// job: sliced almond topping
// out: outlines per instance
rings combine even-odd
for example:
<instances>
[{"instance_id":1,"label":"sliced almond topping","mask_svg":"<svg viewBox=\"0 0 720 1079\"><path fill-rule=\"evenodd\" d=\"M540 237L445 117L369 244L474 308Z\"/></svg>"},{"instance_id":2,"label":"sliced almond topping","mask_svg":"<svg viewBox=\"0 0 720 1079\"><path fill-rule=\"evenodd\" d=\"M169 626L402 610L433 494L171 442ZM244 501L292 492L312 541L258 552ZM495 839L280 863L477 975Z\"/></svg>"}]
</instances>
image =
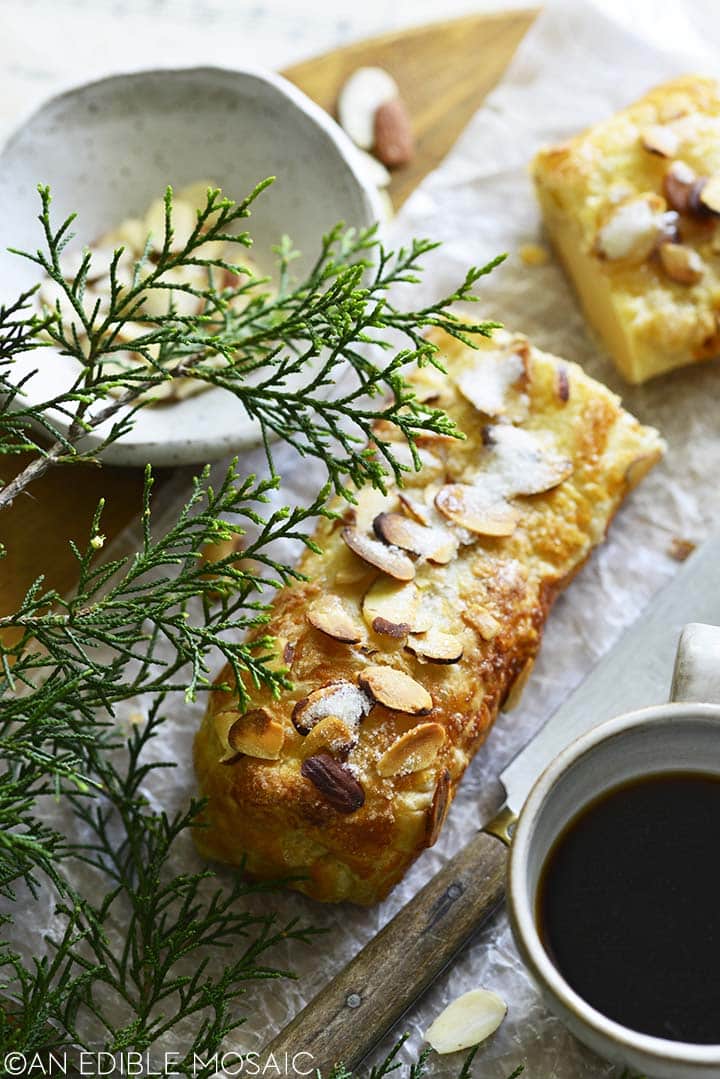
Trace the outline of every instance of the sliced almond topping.
<instances>
[{"instance_id":1,"label":"sliced almond topping","mask_svg":"<svg viewBox=\"0 0 720 1079\"><path fill-rule=\"evenodd\" d=\"M551 441L538 437L537 433L507 424L502 424L486 428L487 444L492 455L491 461L484 474L497 485L504 496L539 494L554 488L570 476L573 471L572 461L558 453Z\"/></svg>"},{"instance_id":2,"label":"sliced almond topping","mask_svg":"<svg viewBox=\"0 0 720 1079\"><path fill-rule=\"evenodd\" d=\"M568 372L567 368L564 364L560 364L557 369L556 382L557 393L559 398L563 403L567 403L570 397L570 385Z\"/></svg>"},{"instance_id":3,"label":"sliced almond topping","mask_svg":"<svg viewBox=\"0 0 720 1079\"><path fill-rule=\"evenodd\" d=\"M399 491L399 498L404 511L414 520L421 524L428 526L432 524L432 513L430 508L423 503L414 498L405 491Z\"/></svg>"},{"instance_id":4,"label":"sliced almond topping","mask_svg":"<svg viewBox=\"0 0 720 1079\"><path fill-rule=\"evenodd\" d=\"M481 535L502 537L512 535L520 519L520 513L506 502L502 496L489 496L477 487L467 484L458 483L446 485L439 490L435 498L435 506L445 517L454 523L474 533Z\"/></svg>"},{"instance_id":5,"label":"sliced almond topping","mask_svg":"<svg viewBox=\"0 0 720 1079\"><path fill-rule=\"evenodd\" d=\"M432 697L422 685L406 674L392 667L381 665L369 665L358 677L359 686L368 693L372 699L390 709L414 715L428 714L432 710L433 704Z\"/></svg>"},{"instance_id":6,"label":"sliced almond topping","mask_svg":"<svg viewBox=\"0 0 720 1079\"><path fill-rule=\"evenodd\" d=\"M400 639L412 632L422 632L431 626L431 617L421 609L421 594L413 583L398 584L381 576L374 582L363 599L362 611L365 621L374 632Z\"/></svg>"},{"instance_id":7,"label":"sliced almond topping","mask_svg":"<svg viewBox=\"0 0 720 1079\"><path fill-rule=\"evenodd\" d=\"M415 575L415 565L409 557L397 548L388 546L384 543L364 535L354 528L346 526L341 534L348 547L357 555L367 563L381 570L397 580L407 581L413 579Z\"/></svg>"},{"instance_id":8,"label":"sliced almond topping","mask_svg":"<svg viewBox=\"0 0 720 1079\"><path fill-rule=\"evenodd\" d=\"M362 627L359 623L347 610L338 596L330 594L324 594L313 601L308 610L306 616L309 623L315 628L329 636L341 642L351 644L359 643L364 636Z\"/></svg>"},{"instance_id":9,"label":"sliced almond topping","mask_svg":"<svg viewBox=\"0 0 720 1079\"><path fill-rule=\"evenodd\" d=\"M435 759L446 739L445 728L438 723L431 722L421 724L399 736L377 761L377 773L384 778L418 772L428 767Z\"/></svg>"},{"instance_id":10,"label":"sliced almond topping","mask_svg":"<svg viewBox=\"0 0 720 1079\"><path fill-rule=\"evenodd\" d=\"M691 199L695 190L698 179L693 169L683 161L677 160L672 162L668 168L663 180L663 193L670 207L678 213L689 213Z\"/></svg>"},{"instance_id":11,"label":"sliced almond topping","mask_svg":"<svg viewBox=\"0 0 720 1079\"><path fill-rule=\"evenodd\" d=\"M357 530L363 533L370 531L374 518L381 512L394 510L397 505L397 496L396 492L385 494L377 488L367 486L359 490L355 495L357 505L350 508L350 516Z\"/></svg>"},{"instance_id":12,"label":"sliced almond topping","mask_svg":"<svg viewBox=\"0 0 720 1079\"><path fill-rule=\"evenodd\" d=\"M285 736L283 726L264 708L258 708L240 716L234 711L218 713L214 718L215 728L227 751L221 759L224 764L234 759L239 753L261 759L274 760L278 759L282 750Z\"/></svg>"},{"instance_id":13,"label":"sliced almond topping","mask_svg":"<svg viewBox=\"0 0 720 1079\"><path fill-rule=\"evenodd\" d=\"M596 241L596 251L602 257L612 261L625 260L632 262L642 262L651 254L661 239L671 234L677 220L674 211L665 211L665 201L653 193L626 200L615 209L598 233Z\"/></svg>"},{"instance_id":14,"label":"sliced almond topping","mask_svg":"<svg viewBox=\"0 0 720 1079\"><path fill-rule=\"evenodd\" d=\"M456 384L461 394L477 409L483 413L493 417L505 414L508 410L508 393L512 388L516 388L526 375L525 357L518 351L496 350L478 353L472 365L457 377Z\"/></svg>"},{"instance_id":15,"label":"sliced almond topping","mask_svg":"<svg viewBox=\"0 0 720 1079\"><path fill-rule=\"evenodd\" d=\"M312 783L330 805L339 812L347 814L357 811L364 804L365 795L362 787L348 767L335 760L329 753L321 752L306 759L301 766L301 775Z\"/></svg>"},{"instance_id":16,"label":"sliced almond topping","mask_svg":"<svg viewBox=\"0 0 720 1079\"><path fill-rule=\"evenodd\" d=\"M502 706L502 711L507 712L511 711L517 706L534 667L535 660L532 657L527 659L523 666L521 667L512 684Z\"/></svg>"},{"instance_id":17,"label":"sliced almond topping","mask_svg":"<svg viewBox=\"0 0 720 1079\"><path fill-rule=\"evenodd\" d=\"M705 268L703 260L697 251L690 247L682 244L668 243L661 245L659 253L663 269L669 278L678 283L690 285L697 282L702 278Z\"/></svg>"},{"instance_id":18,"label":"sliced almond topping","mask_svg":"<svg viewBox=\"0 0 720 1079\"><path fill-rule=\"evenodd\" d=\"M320 720L331 715L343 720L348 726L354 727L371 711L373 702L361 688L346 680L338 680L316 690L295 704L292 714L292 721L300 734L307 735Z\"/></svg>"},{"instance_id":19,"label":"sliced almond topping","mask_svg":"<svg viewBox=\"0 0 720 1079\"><path fill-rule=\"evenodd\" d=\"M381 513L374 519L373 526L376 535L386 543L425 558L431 562L443 565L451 561L457 551L457 544L450 532L444 529L434 528L420 524L399 513Z\"/></svg>"},{"instance_id":20,"label":"sliced almond topping","mask_svg":"<svg viewBox=\"0 0 720 1079\"><path fill-rule=\"evenodd\" d=\"M641 135L641 141L644 148L648 151L661 157L672 158L677 152L680 142L678 135L672 128L664 125L651 125L644 129Z\"/></svg>"},{"instance_id":21,"label":"sliced almond topping","mask_svg":"<svg viewBox=\"0 0 720 1079\"><path fill-rule=\"evenodd\" d=\"M330 715L318 721L302 742L302 755L304 759L317 753L324 749L330 752L339 759L344 759L356 744L358 739L358 732L357 725L346 721L338 716Z\"/></svg>"},{"instance_id":22,"label":"sliced almond topping","mask_svg":"<svg viewBox=\"0 0 720 1079\"><path fill-rule=\"evenodd\" d=\"M420 636L414 636L410 638L405 646L407 650L421 659L440 664L453 664L459 662L463 655L463 645L459 636L432 629Z\"/></svg>"},{"instance_id":23,"label":"sliced almond topping","mask_svg":"<svg viewBox=\"0 0 720 1079\"><path fill-rule=\"evenodd\" d=\"M471 604L463 610L461 616L464 622L472 628L476 630L484 640L489 641L493 639L501 630L501 624L487 609L477 604Z\"/></svg>"},{"instance_id":24,"label":"sliced almond topping","mask_svg":"<svg viewBox=\"0 0 720 1079\"><path fill-rule=\"evenodd\" d=\"M425 842L427 847L434 845L438 838L448 812L451 801L451 781L449 769L445 768L440 776L438 782L428 814L426 823Z\"/></svg>"},{"instance_id":25,"label":"sliced almond topping","mask_svg":"<svg viewBox=\"0 0 720 1079\"><path fill-rule=\"evenodd\" d=\"M708 179L698 194L700 205L713 214L720 214L720 174L716 174Z\"/></svg>"},{"instance_id":26,"label":"sliced almond topping","mask_svg":"<svg viewBox=\"0 0 720 1079\"><path fill-rule=\"evenodd\" d=\"M445 1054L467 1049L482 1042L495 1032L503 1021L507 1012L507 1004L497 993L483 989L475 989L463 994L447 1006L437 1017L425 1033L425 1039L438 1054Z\"/></svg>"}]
</instances>

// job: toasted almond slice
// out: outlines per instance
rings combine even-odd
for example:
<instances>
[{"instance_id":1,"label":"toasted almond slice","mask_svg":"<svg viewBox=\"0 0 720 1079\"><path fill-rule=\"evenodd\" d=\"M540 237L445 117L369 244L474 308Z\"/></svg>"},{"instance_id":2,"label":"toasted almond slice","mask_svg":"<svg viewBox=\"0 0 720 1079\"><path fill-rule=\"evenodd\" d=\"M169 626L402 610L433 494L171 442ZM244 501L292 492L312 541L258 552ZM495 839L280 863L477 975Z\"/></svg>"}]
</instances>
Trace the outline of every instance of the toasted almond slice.
<instances>
[{"instance_id":1,"label":"toasted almond slice","mask_svg":"<svg viewBox=\"0 0 720 1079\"><path fill-rule=\"evenodd\" d=\"M445 728L440 724L433 722L420 724L399 736L377 761L377 772L383 778L414 773L428 767L435 759L446 738Z\"/></svg>"},{"instance_id":2,"label":"toasted almond slice","mask_svg":"<svg viewBox=\"0 0 720 1079\"><path fill-rule=\"evenodd\" d=\"M363 690L347 680L338 680L315 690L295 704L292 714L292 720L299 734L307 735L320 720L330 715L338 717L351 727L359 723L372 709L373 702Z\"/></svg>"},{"instance_id":3,"label":"toasted almond slice","mask_svg":"<svg viewBox=\"0 0 720 1079\"><path fill-rule=\"evenodd\" d=\"M409 517L421 524L428 526L432 524L432 513L430 508L411 496L405 491L399 491L399 498L403 508Z\"/></svg>"},{"instance_id":4,"label":"toasted almond slice","mask_svg":"<svg viewBox=\"0 0 720 1079\"><path fill-rule=\"evenodd\" d=\"M649 152L665 158L671 158L675 156L678 150L680 142L678 135L670 126L656 124L646 127L641 134L642 146Z\"/></svg>"},{"instance_id":5,"label":"toasted almond slice","mask_svg":"<svg viewBox=\"0 0 720 1079\"><path fill-rule=\"evenodd\" d=\"M376 535L386 543L425 558L431 562L442 565L449 563L457 552L457 543L454 538L447 530L430 527L418 523L399 513L381 513L374 519L373 526Z\"/></svg>"},{"instance_id":6,"label":"toasted almond slice","mask_svg":"<svg viewBox=\"0 0 720 1079\"><path fill-rule=\"evenodd\" d=\"M380 577L374 582L363 599L362 612L366 622L376 633L402 639L411 632L422 632L430 628L432 618L421 610L421 594L413 583L399 584L385 577Z\"/></svg>"},{"instance_id":7,"label":"toasted almond slice","mask_svg":"<svg viewBox=\"0 0 720 1079\"><path fill-rule=\"evenodd\" d=\"M507 1004L497 993L483 989L475 989L463 994L446 1007L437 1017L425 1033L425 1039L437 1053L444 1054L459 1051L481 1043L498 1029L507 1012Z\"/></svg>"},{"instance_id":8,"label":"toasted almond slice","mask_svg":"<svg viewBox=\"0 0 720 1079\"><path fill-rule=\"evenodd\" d=\"M349 548L367 563L376 567L395 579L405 581L412 580L415 575L415 568L411 559L397 548L391 547L377 540L364 535L354 528L350 527L345 527L342 532L342 537Z\"/></svg>"},{"instance_id":9,"label":"toasted almond slice","mask_svg":"<svg viewBox=\"0 0 720 1079\"><path fill-rule=\"evenodd\" d=\"M520 519L520 513L506 502L504 498L497 496L489 499L487 494L477 487L469 484L458 483L446 485L439 490L435 498L435 506L448 519L471 532L481 535L501 537L512 535Z\"/></svg>"},{"instance_id":10,"label":"toasted almond slice","mask_svg":"<svg viewBox=\"0 0 720 1079\"><path fill-rule=\"evenodd\" d=\"M463 655L463 645L459 636L442 632L438 630L431 630L420 636L411 636L405 646L406 649L421 659L440 664L453 664L459 662Z\"/></svg>"},{"instance_id":11,"label":"toasted almond slice","mask_svg":"<svg viewBox=\"0 0 720 1079\"><path fill-rule=\"evenodd\" d=\"M562 456L550 442L542 440L533 432L507 424L501 424L486 428L486 441L492 457L485 474L496 483L504 496L531 495L545 492L557 486L573 473L573 462Z\"/></svg>"},{"instance_id":12,"label":"toasted almond slice","mask_svg":"<svg viewBox=\"0 0 720 1079\"><path fill-rule=\"evenodd\" d=\"M422 685L403 672L385 665L369 665L358 677L359 686L368 693L372 699L390 709L414 715L428 714L432 710L433 704L432 697Z\"/></svg>"},{"instance_id":13,"label":"toasted almond slice","mask_svg":"<svg viewBox=\"0 0 720 1079\"><path fill-rule=\"evenodd\" d=\"M482 638L487 641L491 640L500 632L501 626L500 622L485 608L478 604L471 604L462 611L461 616L464 622L479 633Z\"/></svg>"},{"instance_id":14,"label":"toasted almond slice","mask_svg":"<svg viewBox=\"0 0 720 1079\"><path fill-rule=\"evenodd\" d=\"M677 219L674 211L665 211L665 200L653 193L633 197L619 205L598 232L596 243L597 255L612 261L625 260L637 263L644 261L653 251L662 237L669 234Z\"/></svg>"},{"instance_id":15,"label":"toasted almond slice","mask_svg":"<svg viewBox=\"0 0 720 1079\"><path fill-rule=\"evenodd\" d=\"M258 708L239 716L235 711L218 713L214 718L215 729L227 749L220 762L227 763L240 754L273 761L279 758L284 743L285 735L283 727L265 708Z\"/></svg>"},{"instance_id":16,"label":"toasted almond slice","mask_svg":"<svg viewBox=\"0 0 720 1079\"><path fill-rule=\"evenodd\" d=\"M313 601L306 614L308 622L315 628L327 635L343 643L354 644L359 643L363 637L363 630L361 625L347 610L338 596L330 594L324 594Z\"/></svg>"},{"instance_id":17,"label":"toasted almond slice","mask_svg":"<svg viewBox=\"0 0 720 1079\"><path fill-rule=\"evenodd\" d=\"M426 820L425 845L430 848L437 841L448 812L452 798L451 779L449 770L445 768L440 775Z\"/></svg>"},{"instance_id":18,"label":"toasted almond slice","mask_svg":"<svg viewBox=\"0 0 720 1079\"><path fill-rule=\"evenodd\" d=\"M720 174L715 174L708 179L699 192L699 201L702 207L714 214L720 214Z\"/></svg>"},{"instance_id":19,"label":"toasted almond slice","mask_svg":"<svg viewBox=\"0 0 720 1079\"><path fill-rule=\"evenodd\" d=\"M690 208L690 203L698 181L697 175L689 165L681 160L671 162L663 179L663 193L668 203L673 210L679 213L687 213Z\"/></svg>"},{"instance_id":20,"label":"toasted almond slice","mask_svg":"<svg viewBox=\"0 0 720 1079\"><path fill-rule=\"evenodd\" d=\"M519 671L511 685L501 709L504 712L512 711L518 704L532 672L535 661L533 657L529 657L525 662Z\"/></svg>"},{"instance_id":21,"label":"toasted almond slice","mask_svg":"<svg viewBox=\"0 0 720 1079\"><path fill-rule=\"evenodd\" d=\"M677 283L689 285L698 282L704 274L705 265L699 253L695 249L683 244L667 243L661 245L659 251L660 259L663 269L669 278Z\"/></svg>"},{"instance_id":22,"label":"toasted almond slice","mask_svg":"<svg viewBox=\"0 0 720 1079\"><path fill-rule=\"evenodd\" d=\"M358 736L357 724L350 723L338 716L330 715L318 721L307 736L302 740L302 755L304 759L317 753L323 749L328 750L335 756L342 759L346 757L357 742Z\"/></svg>"},{"instance_id":23,"label":"toasted almond slice","mask_svg":"<svg viewBox=\"0 0 720 1079\"><path fill-rule=\"evenodd\" d=\"M456 381L460 393L480 412L493 417L506 413L508 408L508 393L512 388L517 386L526 374L525 360L518 351L494 350L479 353L473 361L473 365L459 375Z\"/></svg>"},{"instance_id":24,"label":"toasted almond slice","mask_svg":"<svg viewBox=\"0 0 720 1079\"><path fill-rule=\"evenodd\" d=\"M350 514L357 530L362 533L370 531L375 517L381 512L394 510L397 504L397 495L395 491L384 493L378 489L369 486L363 488L356 493L356 505L351 507Z\"/></svg>"}]
</instances>

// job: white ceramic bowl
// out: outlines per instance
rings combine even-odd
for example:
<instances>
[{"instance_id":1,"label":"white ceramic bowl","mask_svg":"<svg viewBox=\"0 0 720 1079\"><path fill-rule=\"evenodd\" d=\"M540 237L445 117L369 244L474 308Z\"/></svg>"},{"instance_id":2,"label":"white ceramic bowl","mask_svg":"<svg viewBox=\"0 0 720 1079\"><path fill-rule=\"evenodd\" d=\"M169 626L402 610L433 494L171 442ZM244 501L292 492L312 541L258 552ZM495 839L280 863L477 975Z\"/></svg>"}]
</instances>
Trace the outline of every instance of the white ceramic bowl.
<instances>
[{"instance_id":1,"label":"white ceramic bowl","mask_svg":"<svg viewBox=\"0 0 720 1079\"><path fill-rule=\"evenodd\" d=\"M351 226L365 226L382 217L375 188L366 179L355 147L328 115L289 82L272 73L250 70L196 69L151 71L115 76L80 87L48 101L10 138L0 153L0 204L7 208L0 221L0 304L39 279L36 266L6 252L8 246L34 251L40 246L38 182L51 185L53 218L57 224L72 211L78 211L73 246L87 244L129 216L141 215L170 182L176 189L205 177L218 184L229 197L243 198L259 180L274 174L278 181L257 200L248 227L255 240L253 258L265 272L272 268L271 246L286 232L308 262L316 255L322 234L341 219ZM132 431L108 449L104 459L113 463L170 465L215 460L257 442L257 430L229 392L214 389L172 405L141 410ZM40 368L25 390L34 401L44 400L68 381L73 361L44 350L33 354L32 368Z\"/></svg>"}]
</instances>

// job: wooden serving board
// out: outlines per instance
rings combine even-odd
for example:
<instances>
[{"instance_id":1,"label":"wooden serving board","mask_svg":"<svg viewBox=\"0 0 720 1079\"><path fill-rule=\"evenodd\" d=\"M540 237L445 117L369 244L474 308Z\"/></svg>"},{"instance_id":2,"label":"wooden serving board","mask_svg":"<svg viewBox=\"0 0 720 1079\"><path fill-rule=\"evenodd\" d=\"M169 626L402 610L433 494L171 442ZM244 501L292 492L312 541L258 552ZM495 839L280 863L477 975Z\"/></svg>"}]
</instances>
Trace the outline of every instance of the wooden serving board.
<instances>
[{"instance_id":1,"label":"wooden serving board","mask_svg":"<svg viewBox=\"0 0 720 1079\"><path fill-rule=\"evenodd\" d=\"M294 66L283 73L328 111L333 112L339 90L346 77L360 65L379 65L391 72L398 82L413 123L417 152L412 164L394 174L390 194L397 209L428 172L438 165L505 69L536 14L532 10L469 17L392 34L353 44ZM79 466L56 468L31 486L0 519L0 540L8 552L0 564L0 615L14 610L29 584L42 572L47 582L64 594L75 584L75 564L68 545L69 538L82 542L87 537L90 520L100 497L106 498L102 530L111 540L139 513L142 475L138 469ZM0 460L0 475L6 483L29 461L27 456ZM171 471L158 472L156 487L169 481Z\"/></svg>"}]
</instances>

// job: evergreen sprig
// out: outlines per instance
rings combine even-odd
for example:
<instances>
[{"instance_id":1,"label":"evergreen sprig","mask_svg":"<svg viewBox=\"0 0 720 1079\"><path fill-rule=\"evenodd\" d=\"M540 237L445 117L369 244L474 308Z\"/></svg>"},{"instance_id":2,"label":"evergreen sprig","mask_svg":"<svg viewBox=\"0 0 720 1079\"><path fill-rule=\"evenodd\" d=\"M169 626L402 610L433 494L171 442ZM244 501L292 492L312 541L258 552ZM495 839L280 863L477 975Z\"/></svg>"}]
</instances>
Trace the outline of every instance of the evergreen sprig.
<instances>
[{"instance_id":1,"label":"evergreen sprig","mask_svg":"<svg viewBox=\"0 0 720 1079\"><path fill-rule=\"evenodd\" d=\"M92 299L87 284L93 255L87 250L73 279L66 282L61 259L74 218L53 225L49 190L40 188L44 248L23 255L54 283L60 299L37 314L31 289L0 310L0 455L32 454L30 463L0 489L0 511L56 464L101 463L106 449L126 434L160 385L187 375L230 391L257 425L268 460L267 475L245 475L235 461L215 487L206 468L196 477L191 495L167 528L153 526L151 469L146 470L142 506L143 544L129 559L103 557L102 501L89 525L86 544L72 546L79 583L71 596L60 595L38 576L17 608L0 616L0 881L5 923L22 920L21 896L49 887L56 900L55 930L45 955L28 957L8 940L0 944L0 1051L77 1047L99 1037L108 1048L153 1048L181 1019L190 1022L194 1040L182 1050L213 1052L242 1021L237 996L252 979L287 975L265 963L265 954L279 939L309 940L310 928L251 914L244 900L265 888L238 880L223 885L207 871L173 875L169 868L202 807L193 801L175 817L157 809L151 790L159 765L145 755L176 692L191 699L214 688L213 671L219 658L229 665L242 697L260 685L279 693L289 682L263 629L274 591L299 575L274 553L278 539L313 544L308 534L313 518L333 512L331 498L352 500L362 483L380 486L419 465L414 436L426 430L460 437L444 413L417 400L402 376L408 365L441 364L437 348L423 335L435 326L467 342L490 333L493 323L461 321L453 305L475 299L474 286L495 263L470 271L451 295L412 312L396 306L396 293L418 281L424 257L437 245L420 240L394 254L384 250L373 228L356 233L336 227L324 238L316 262L295 280L296 253L287 239L279 245L276 289L216 246L248 248L251 236L238 231L268 180L238 203L211 188L192 234L178 250L174 242L172 190L166 191L164 241L134 264L130 283L121 279L122 248L113 255L107 305ZM326 484L307 507L268 508L281 483L271 453L276 437L326 466ZM49 345L75 362L66 388L44 399L38 392ZM151 702L148 719L124 741L117 724L119 705L140 697ZM371 438L379 418L394 421L410 445L411 465L397 455L397 444ZM146 325L132 346L146 361L119 373L113 360L128 347L122 329L140 320ZM209 544L241 540L243 561L233 553L208 566L202 555ZM179 288L203 302L197 315L179 315L172 296ZM170 274L187 265L201 268L206 285L178 285ZM71 815L63 834L43 812L49 797ZM168 292L168 312L148 317L144 305L150 292ZM127 930L119 951L109 931L118 920ZM33 369L19 379L17 362L32 351Z\"/></svg>"}]
</instances>

